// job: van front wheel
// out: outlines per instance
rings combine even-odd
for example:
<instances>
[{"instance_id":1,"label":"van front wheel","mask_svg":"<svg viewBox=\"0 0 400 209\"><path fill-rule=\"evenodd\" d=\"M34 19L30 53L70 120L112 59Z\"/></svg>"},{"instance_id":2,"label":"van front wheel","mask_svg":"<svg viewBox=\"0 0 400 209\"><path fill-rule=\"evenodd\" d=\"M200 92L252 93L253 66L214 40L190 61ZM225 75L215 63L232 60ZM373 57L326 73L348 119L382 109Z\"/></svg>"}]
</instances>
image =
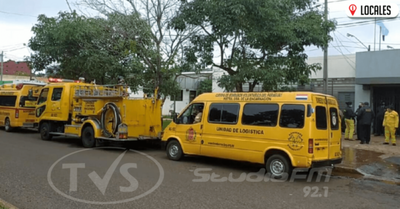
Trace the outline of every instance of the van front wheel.
<instances>
[{"instance_id":1,"label":"van front wheel","mask_svg":"<svg viewBox=\"0 0 400 209\"><path fill-rule=\"evenodd\" d=\"M288 178L292 169L292 167L287 158L279 154L277 154L270 156L267 160L266 165L266 169L269 174L271 174L271 177L281 179L285 177Z\"/></svg>"},{"instance_id":2,"label":"van front wheel","mask_svg":"<svg viewBox=\"0 0 400 209\"><path fill-rule=\"evenodd\" d=\"M178 161L182 159L183 157L183 152L181 146L179 142L175 140L171 141L170 141L167 146L167 155L170 160Z\"/></svg>"}]
</instances>

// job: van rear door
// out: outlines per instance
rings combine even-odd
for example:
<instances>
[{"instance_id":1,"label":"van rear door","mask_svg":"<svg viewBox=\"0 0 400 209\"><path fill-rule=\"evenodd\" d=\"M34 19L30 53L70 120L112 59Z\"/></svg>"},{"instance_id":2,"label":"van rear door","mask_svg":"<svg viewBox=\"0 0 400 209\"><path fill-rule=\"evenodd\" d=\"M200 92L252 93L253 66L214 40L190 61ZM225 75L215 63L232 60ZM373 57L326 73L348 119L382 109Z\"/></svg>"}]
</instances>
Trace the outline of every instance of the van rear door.
<instances>
[{"instance_id":1,"label":"van rear door","mask_svg":"<svg viewBox=\"0 0 400 209\"><path fill-rule=\"evenodd\" d=\"M336 159L341 157L341 136L340 121L340 117L338 108L338 104L336 99L332 97L328 97L327 99L328 103L328 108L329 108L328 112L329 118L329 126L328 128L330 133L328 137L329 141L329 159Z\"/></svg>"},{"instance_id":2,"label":"van rear door","mask_svg":"<svg viewBox=\"0 0 400 209\"><path fill-rule=\"evenodd\" d=\"M314 95L313 98L314 115L314 119L315 123L312 124L311 131L311 138L313 138L314 142L313 150L314 158L313 160L316 161L328 160L330 155L329 153L330 149L329 147L330 143L329 144L330 134L330 128L328 128L328 119L329 111L327 107L327 97L320 95Z\"/></svg>"}]
</instances>

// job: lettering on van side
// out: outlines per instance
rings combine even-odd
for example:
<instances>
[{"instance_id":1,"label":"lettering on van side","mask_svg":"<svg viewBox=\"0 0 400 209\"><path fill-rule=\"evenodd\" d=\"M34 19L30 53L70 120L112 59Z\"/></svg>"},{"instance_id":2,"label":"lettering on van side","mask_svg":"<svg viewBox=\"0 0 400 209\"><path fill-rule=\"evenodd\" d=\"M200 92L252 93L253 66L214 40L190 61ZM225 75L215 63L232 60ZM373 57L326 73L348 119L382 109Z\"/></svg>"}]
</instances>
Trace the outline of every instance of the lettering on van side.
<instances>
[{"instance_id":1,"label":"lettering on van side","mask_svg":"<svg viewBox=\"0 0 400 209\"><path fill-rule=\"evenodd\" d=\"M13 95L16 93L12 92L0 92L0 95Z\"/></svg>"},{"instance_id":2,"label":"lettering on van side","mask_svg":"<svg viewBox=\"0 0 400 209\"><path fill-rule=\"evenodd\" d=\"M336 101L332 99L328 99L328 104L331 105L336 105Z\"/></svg>"},{"instance_id":3,"label":"lettering on van side","mask_svg":"<svg viewBox=\"0 0 400 209\"><path fill-rule=\"evenodd\" d=\"M293 150L296 151L300 150L302 149L304 145L303 144L302 134L298 132L293 132L289 134L288 142L289 141L288 147Z\"/></svg>"},{"instance_id":4,"label":"lettering on van side","mask_svg":"<svg viewBox=\"0 0 400 209\"><path fill-rule=\"evenodd\" d=\"M257 134L261 135L264 134L263 130L249 129L233 128L222 127L218 127L217 126L216 131L223 132L239 133L250 134Z\"/></svg>"},{"instance_id":5,"label":"lettering on van side","mask_svg":"<svg viewBox=\"0 0 400 209\"><path fill-rule=\"evenodd\" d=\"M216 97L221 97L224 99L222 100L233 101L261 101L259 100L266 101L270 101L271 99L271 97L281 97L282 95L282 93L222 93L220 94L216 94L215 98Z\"/></svg>"},{"instance_id":6,"label":"lettering on van side","mask_svg":"<svg viewBox=\"0 0 400 209\"><path fill-rule=\"evenodd\" d=\"M0 116L1 115L9 116L11 114L8 112L0 112Z\"/></svg>"},{"instance_id":7,"label":"lettering on van side","mask_svg":"<svg viewBox=\"0 0 400 209\"><path fill-rule=\"evenodd\" d=\"M323 98L318 98L317 96L316 101L317 103L322 104L326 104L326 100Z\"/></svg>"},{"instance_id":8,"label":"lettering on van side","mask_svg":"<svg viewBox=\"0 0 400 209\"><path fill-rule=\"evenodd\" d=\"M215 142L208 142L209 145L214 145L221 146L229 148L234 148L234 145L232 144L219 143Z\"/></svg>"}]
</instances>

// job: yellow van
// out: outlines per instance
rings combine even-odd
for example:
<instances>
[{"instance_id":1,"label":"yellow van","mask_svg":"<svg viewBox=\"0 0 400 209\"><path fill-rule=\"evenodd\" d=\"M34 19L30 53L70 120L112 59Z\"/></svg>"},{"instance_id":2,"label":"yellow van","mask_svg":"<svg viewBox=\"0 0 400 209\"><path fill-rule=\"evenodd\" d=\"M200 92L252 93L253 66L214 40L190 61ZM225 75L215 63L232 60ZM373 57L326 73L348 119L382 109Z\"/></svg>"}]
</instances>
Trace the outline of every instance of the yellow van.
<instances>
[{"instance_id":1,"label":"yellow van","mask_svg":"<svg viewBox=\"0 0 400 209\"><path fill-rule=\"evenodd\" d=\"M164 131L162 139L163 144L166 148L168 158L172 160L179 160L185 155L197 155L251 162L265 165L267 172L277 177L290 173L293 168L310 168L328 166L341 163L342 159L341 144L341 133L338 103L336 99L330 95L308 92L261 92L259 93L204 93L195 98L169 125Z\"/></svg>"},{"instance_id":2,"label":"yellow van","mask_svg":"<svg viewBox=\"0 0 400 209\"><path fill-rule=\"evenodd\" d=\"M36 101L41 89L45 84L35 83L21 83L17 84L7 84L0 86L0 126L4 127L5 131L9 132L14 128L35 128L35 109Z\"/></svg>"}]
</instances>

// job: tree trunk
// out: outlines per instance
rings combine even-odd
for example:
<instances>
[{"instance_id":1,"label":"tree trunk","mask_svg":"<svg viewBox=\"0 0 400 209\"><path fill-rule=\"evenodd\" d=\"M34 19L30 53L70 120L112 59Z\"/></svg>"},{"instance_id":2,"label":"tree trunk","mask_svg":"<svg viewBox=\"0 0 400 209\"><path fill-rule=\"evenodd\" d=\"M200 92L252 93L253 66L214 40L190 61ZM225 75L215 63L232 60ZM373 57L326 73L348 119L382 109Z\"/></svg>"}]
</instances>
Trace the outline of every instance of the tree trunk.
<instances>
[{"instance_id":1,"label":"tree trunk","mask_svg":"<svg viewBox=\"0 0 400 209\"><path fill-rule=\"evenodd\" d=\"M236 83L236 91L239 92L243 92L243 88L242 83L238 83L237 85Z\"/></svg>"},{"instance_id":2,"label":"tree trunk","mask_svg":"<svg viewBox=\"0 0 400 209\"><path fill-rule=\"evenodd\" d=\"M257 85L257 81L252 81L254 82L249 82L249 91L247 92L253 92L256 85Z\"/></svg>"}]
</instances>

